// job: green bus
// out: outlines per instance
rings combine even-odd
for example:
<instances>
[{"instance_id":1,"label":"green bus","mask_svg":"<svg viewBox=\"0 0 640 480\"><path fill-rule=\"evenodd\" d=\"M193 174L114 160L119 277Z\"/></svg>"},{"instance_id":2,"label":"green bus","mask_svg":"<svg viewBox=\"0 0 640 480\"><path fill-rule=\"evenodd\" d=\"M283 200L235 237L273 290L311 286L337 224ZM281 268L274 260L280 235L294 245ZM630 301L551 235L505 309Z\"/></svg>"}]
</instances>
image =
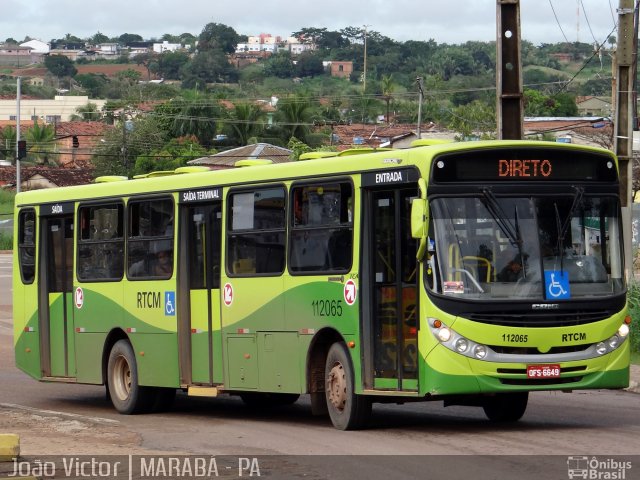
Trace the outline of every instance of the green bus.
<instances>
[{"instance_id":1,"label":"green bus","mask_svg":"<svg viewBox=\"0 0 640 480\"><path fill-rule=\"evenodd\" d=\"M25 192L16 195L13 291L16 363L24 372L41 381L105 385L115 409L124 414L154 411L170 405L178 389L197 396L238 395L247 403L257 405L294 403L301 394L309 394L312 414L328 414L337 429L356 429L366 424L373 403L441 400L447 405L481 406L491 421L515 421L523 417L530 391L623 388L629 384L629 318L627 310L617 161L611 151L547 142L503 141L432 144L418 141L412 148L308 155L296 163L275 164L246 160L231 169L209 172L193 166L133 179L105 177L90 185Z\"/></svg>"}]
</instances>

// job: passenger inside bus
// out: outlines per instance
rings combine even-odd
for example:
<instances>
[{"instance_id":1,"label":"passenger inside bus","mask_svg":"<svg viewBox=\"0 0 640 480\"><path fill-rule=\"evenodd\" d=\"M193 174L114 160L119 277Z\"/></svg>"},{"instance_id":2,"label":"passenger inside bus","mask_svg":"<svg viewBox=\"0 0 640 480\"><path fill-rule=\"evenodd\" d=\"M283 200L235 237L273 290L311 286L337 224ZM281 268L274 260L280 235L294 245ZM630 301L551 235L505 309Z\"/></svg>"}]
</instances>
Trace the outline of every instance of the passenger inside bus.
<instances>
[{"instance_id":1,"label":"passenger inside bus","mask_svg":"<svg viewBox=\"0 0 640 480\"><path fill-rule=\"evenodd\" d=\"M173 266L173 248L170 240L162 240L151 243L151 254L133 264L129 268L129 276L134 278L145 277L167 277L172 274Z\"/></svg>"}]
</instances>

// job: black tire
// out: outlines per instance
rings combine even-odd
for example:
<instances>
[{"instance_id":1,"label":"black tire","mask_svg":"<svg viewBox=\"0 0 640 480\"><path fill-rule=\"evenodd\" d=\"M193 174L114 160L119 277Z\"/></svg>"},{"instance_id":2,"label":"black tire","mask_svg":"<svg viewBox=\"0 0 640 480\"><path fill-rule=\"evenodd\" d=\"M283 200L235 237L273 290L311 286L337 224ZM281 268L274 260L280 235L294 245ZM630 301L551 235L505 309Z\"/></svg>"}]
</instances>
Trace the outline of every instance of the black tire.
<instances>
[{"instance_id":1,"label":"black tire","mask_svg":"<svg viewBox=\"0 0 640 480\"><path fill-rule=\"evenodd\" d=\"M239 396L246 405L253 408L264 407L273 407L290 405L296 402L300 396L299 394L283 393L244 392Z\"/></svg>"},{"instance_id":2,"label":"black tire","mask_svg":"<svg viewBox=\"0 0 640 480\"><path fill-rule=\"evenodd\" d=\"M342 342L337 342L330 347L325 364L325 394L328 411L334 427L340 430L353 430L362 428L367 424L370 417L372 404L370 398L355 394L353 367L346 345Z\"/></svg>"},{"instance_id":3,"label":"black tire","mask_svg":"<svg viewBox=\"0 0 640 480\"><path fill-rule=\"evenodd\" d=\"M138 380L137 365L134 352L130 343L126 340L119 340L114 345L110 351L107 370L107 386L111 401L114 407L119 413L126 414L144 413L150 410L153 404L154 396L153 387L144 387L140 386Z\"/></svg>"},{"instance_id":4,"label":"black tire","mask_svg":"<svg viewBox=\"0 0 640 480\"><path fill-rule=\"evenodd\" d=\"M518 392L516 393L502 393L486 399L483 407L485 414L490 421L504 423L511 422L515 422L521 419L526 410L528 401L528 392Z\"/></svg>"}]
</instances>

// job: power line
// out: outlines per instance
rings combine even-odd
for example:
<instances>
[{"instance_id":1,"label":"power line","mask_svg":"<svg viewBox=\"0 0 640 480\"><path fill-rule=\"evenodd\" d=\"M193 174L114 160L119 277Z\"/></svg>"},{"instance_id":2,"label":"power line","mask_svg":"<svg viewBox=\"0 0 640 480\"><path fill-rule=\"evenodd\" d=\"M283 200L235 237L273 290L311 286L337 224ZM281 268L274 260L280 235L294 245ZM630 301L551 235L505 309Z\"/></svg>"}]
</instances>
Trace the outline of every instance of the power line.
<instances>
[{"instance_id":1,"label":"power line","mask_svg":"<svg viewBox=\"0 0 640 480\"><path fill-rule=\"evenodd\" d=\"M566 43L570 43L567 37L564 32L560 23L554 7L552 1L553 0L549 0L549 5L550 5L554 15L555 19L560 30L566 42Z\"/></svg>"},{"instance_id":2,"label":"power line","mask_svg":"<svg viewBox=\"0 0 640 480\"><path fill-rule=\"evenodd\" d=\"M584 6L583 0L580 0L580 4L582 7L582 8L585 18L587 24L591 34L594 41L595 42L597 43L598 41L595 36L592 29L587 15L586 10Z\"/></svg>"}]
</instances>

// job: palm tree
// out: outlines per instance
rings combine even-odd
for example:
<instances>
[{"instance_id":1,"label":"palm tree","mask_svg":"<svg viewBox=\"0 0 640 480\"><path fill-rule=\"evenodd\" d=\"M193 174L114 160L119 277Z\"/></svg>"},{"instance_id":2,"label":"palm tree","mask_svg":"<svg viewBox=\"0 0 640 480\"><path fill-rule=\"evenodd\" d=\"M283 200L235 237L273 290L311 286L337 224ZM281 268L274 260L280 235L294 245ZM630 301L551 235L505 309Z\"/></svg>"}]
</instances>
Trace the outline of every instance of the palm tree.
<instances>
[{"instance_id":1,"label":"palm tree","mask_svg":"<svg viewBox=\"0 0 640 480\"><path fill-rule=\"evenodd\" d=\"M2 130L0 130L0 150L4 155L7 158L14 160L16 147L16 129L13 127L6 127Z\"/></svg>"},{"instance_id":2,"label":"palm tree","mask_svg":"<svg viewBox=\"0 0 640 480\"><path fill-rule=\"evenodd\" d=\"M227 131L229 136L234 142L241 146L247 145L251 138L259 136L263 132L265 113L258 105L249 103L237 103L229 113L229 120L225 121L225 131Z\"/></svg>"},{"instance_id":3,"label":"palm tree","mask_svg":"<svg viewBox=\"0 0 640 480\"><path fill-rule=\"evenodd\" d=\"M295 95L295 96L283 99L278 102L276 117L284 134L285 141L288 142L290 138L294 137L304 142L311 131L310 127L312 122L313 110L313 104L309 98L300 94Z\"/></svg>"},{"instance_id":4,"label":"palm tree","mask_svg":"<svg viewBox=\"0 0 640 480\"><path fill-rule=\"evenodd\" d=\"M221 115L221 110L219 105L213 99L204 99L191 101L186 100L178 101L175 106L178 108L178 112L174 118L172 129L174 136L179 137L193 135L197 137L200 144L207 148L211 147L215 135L217 130L217 120Z\"/></svg>"},{"instance_id":5,"label":"palm tree","mask_svg":"<svg viewBox=\"0 0 640 480\"><path fill-rule=\"evenodd\" d=\"M99 112L96 104L90 102L85 105L76 108L76 113L70 116L70 121L83 121L87 122L92 121L96 121L100 119L100 112Z\"/></svg>"},{"instance_id":6,"label":"palm tree","mask_svg":"<svg viewBox=\"0 0 640 480\"><path fill-rule=\"evenodd\" d=\"M392 94L395 89L395 84L393 80L393 74L383 75L381 81L382 97L384 98L386 105L386 121L388 125L390 122L390 102L392 98Z\"/></svg>"},{"instance_id":7,"label":"palm tree","mask_svg":"<svg viewBox=\"0 0 640 480\"><path fill-rule=\"evenodd\" d=\"M29 152L33 159L37 163L42 163L47 158L50 147L54 144L55 136L53 125L46 125L40 126L36 120L31 128L26 131L26 139L30 147Z\"/></svg>"}]
</instances>

